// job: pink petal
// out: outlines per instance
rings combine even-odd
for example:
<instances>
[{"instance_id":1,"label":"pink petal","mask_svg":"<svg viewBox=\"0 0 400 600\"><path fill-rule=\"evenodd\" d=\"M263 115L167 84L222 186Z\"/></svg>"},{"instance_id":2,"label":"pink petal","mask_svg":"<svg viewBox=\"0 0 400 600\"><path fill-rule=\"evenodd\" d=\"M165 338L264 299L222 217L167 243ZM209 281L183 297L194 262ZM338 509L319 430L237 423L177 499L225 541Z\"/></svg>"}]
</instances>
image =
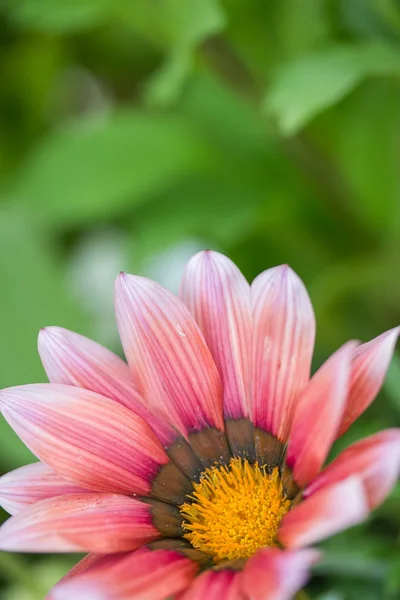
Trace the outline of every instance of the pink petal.
<instances>
[{"instance_id":1,"label":"pink petal","mask_svg":"<svg viewBox=\"0 0 400 600\"><path fill-rule=\"evenodd\" d=\"M67 572L58 583L64 582L89 571L101 569L112 565L116 562L120 561L122 557L123 557L130 553L104 554L97 554L91 553L86 555Z\"/></svg>"},{"instance_id":2,"label":"pink petal","mask_svg":"<svg viewBox=\"0 0 400 600\"><path fill-rule=\"evenodd\" d=\"M165 423L150 413L138 391L128 365L119 357L104 347L85 337L71 331L57 327L48 327L40 331L38 342L39 353L50 382L71 385L87 389L110 398L129 408L149 424L163 442L169 443L174 435Z\"/></svg>"},{"instance_id":3,"label":"pink petal","mask_svg":"<svg viewBox=\"0 0 400 600\"><path fill-rule=\"evenodd\" d=\"M82 552L109 553L132 550L160 536L151 519L151 509L148 505L127 496L108 494L89 494L72 494L44 500L29 507L6 521L0 528L0 549L10 551L37 552Z\"/></svg>"},{"instance_id":4,"label":"pink petal","mask_svg":"<svg viewBox=\"0 0 400 600\"><path fill-rule=\"evenodd\" d=\"M38 350L50 382L72 385L90 390L113 399L130 408L140 402L140 396L135 389L134 381L127 364L115 354L93 341L81 335L59 327L48 327L40 331L38 339Z\"/></svg>"},{"instance_id":5,"label":"pink petal","mask_svg":"<svg viewBox=\"0 0 400 600\"><path fill-rule=\"evenodd\" d=\"M258 551L247 563L241 575L241 587L244 593L244 597L253 600L290 600L294 595L308 580L310 567L319 559L320 555L316 550L286 551L275 548L266 548Z\"/></svg>"},{"instance_id":6,"label":"pink petal","mask_svg":"<svg viewBox=\"0 0 400 600\"><path fill-rule=\"evenodd\" d=\"M224 391L224 412L226 417L236 419L249 416L251 336L251 317L250 286L238 268L226 257L216 252L205 251L197 254L188 262L181 286L180 296L195 318L204 336L219 371Z\"/></svg>"},{"instance_id":7,"label":"pink petal","mask_svg":"<svg viewBox=\"0 0 400 600\"><path fill-rule=\"evenodd\" d=\"M198 565L194 562L174 551L166 550L149 550L145 548L121 557L116 557L107 565L91 568L87 572L60 583L53 589L49 600L111 600L164 600L173 597L187 587L193 579L198 569Z\"/></svg>"},{"instance_id":8,"label":"pink petal","mask_svg":"<svg viewBox=\"0 0 400 600\"><path fill-rule=\"evenodd\" d=\"M382 334L376 338L366 343L359 346L355 351L353 358L350 386L350 390L345 410L338 433L340 437L350 426L366 409L373 401L378 393L382 385L394 351L400 328L397 327Z\"/></svg>"},{"instance_id":9,"label":"pink petal","mask_svg":"<svg viewBox=\"0 0 400 600\"><path fill-rule=\"evenodd\" d=\"M69 586L65 584L70 580L84 574L87 575L90 571L91 577L95 577L96 573L100 573L112 568L133 553L133 552L125 552L127 553L103 554L88 554L63 576L51 591L45 600L56 600L56 598L66 598L69 591ZM143 551L146 548L141 549L134 551L136 554ZM78 600L79 596L74 595L74 599ZM91 599L85 596L85 600L89 600Z\"/></svg>"},{"instance_id":10,"label":"pink petal","mask_svg":"<svg viewBox=\"0 0 400 600\"><path fill-rule=\"evenodd\" d=\"M254 385L253 398L254 421L256 425L274 434L281 440L287 439L293 412L293 404L299 392L304 388L309 378L315 335L315 320L311 302L302 282L287 265L267 270L256 278L251 287L253 311L253 379Z\"/></svg>"},{"instance_id":11,"label":"pink petal","mask_svg":"<svg viewBox=\"0 0 400 600\"><path fill-rule=\"evenodd\" d=\"M64 479L60 476L44 463L39 462L21 467L4 475L0 479L0 503L3 508L11 514L15 514L30 505L44 499L67 494L88 492L88 490L78 486Z\"/></svg>"},{"instance_id":12,"label":"pink petal","mask_svg":"<svg viewBox=\"0 0 400 600\"><path fill-rule=\"evenodd\" d=\"M200 429L206 426L214 426L218 429L223 430L221 387L216 366L201 334L193 318L186 307L172 294L154 282L141 277L121 274L116 283L115 303L117 320L122 342L129 365L136 376L141 390L150 407L162 412L169 421L185 436L189 430Z\"/></svg>"},{"instance_id":13,"label":"pink petal","mask_svg":"<svg viewBox=\"0 0 400 600\"><path fill-rule=\"evenodd\" d=\"M65 597L65 590L68 594L68 585L65 584L72 579L84 574L87 575L90 571L92 576L96 573L112 567L131 553L127 552L128 553L104 554L95 554L93 553L87 554L64 575L46 597L45 600L54 600L57 598ZM86 598L86 600L90 600L90 598ZM139 552L139 550L134 552Z\"/></svg>"},{"instance_id":14,"label":"pink petal","mask_svg":"<svg viewBox=\"0 0 400 600\"><path fill-rule=\"evenodd\" d=\"M294 477L299 485L303 486L316 476L325 461L331 446L336 436L338 427L343 413L348 391L351 359L355 346L355 342L349 342L330 357L315 374L298 400L293 421L287 454L287 463L293 470Z\"/></svg>"},{"instance_id":15,"label":"pink petal","mask_svg":"<svg viewBox=\"0 0 400 600\"><path fill-rule=\"evenodd\" d=\"M380 432L352 445L345 450L326 468L320 474L308 487L305 492L305 496L311 496L319 490L342 480L354 474L358 476L363 483L368 500L369 508L372 509L379 505L386 497L397 481L400 473L400 429L390 429Z\"/></svg>"},{"instance_id":16,"label":"pink petal","mask_svg":"<svg viewBox=\"0 0 400 600\"><path fill-rule=\"evenodd\" d=\"M303 547L330 536L340 531L363 521L369 513L368 504L363 485L359 478L351 477L332 486L325 488L296 506L283 518L278 535L279 540L286 548L294 549Z\"/></svg>"},{"instance_id":17,"label":"pink petal","mask_svg":"<svg viewBox=\"0 0 400 600\"><path fill-rule=\"evenodd\" d=\"M83 486L97 491L131 493L149 493L151 480L161 465L169 461L154 434L143 420L124 407L109 399L89 391L59 384L33 384L0 391L0 404L4 417L32 452L61 475Z\"/></svg>"},{"instance_id":18,"label":"pink petal","mask_svg":"<svg viewBox=\"0 0 400 600\"><path fill-rule=\"evenodd\" d=\"M177 600L243 600L243 596L240 594L238 577L238 573L230 569L222 569L218 571L208 570L196 578L192 584Z\"/></svg>"}]
</instances>

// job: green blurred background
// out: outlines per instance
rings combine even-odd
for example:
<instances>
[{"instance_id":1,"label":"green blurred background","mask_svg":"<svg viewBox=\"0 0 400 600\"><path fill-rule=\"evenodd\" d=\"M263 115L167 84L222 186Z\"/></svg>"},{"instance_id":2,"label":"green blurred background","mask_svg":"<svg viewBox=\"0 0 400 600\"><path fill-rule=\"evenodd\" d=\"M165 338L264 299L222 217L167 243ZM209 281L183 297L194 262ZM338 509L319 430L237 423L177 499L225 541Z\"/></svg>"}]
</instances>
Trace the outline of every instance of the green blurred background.
<instances>
[{"instance_id":1,"label":"green blurred background","mask_svg":"<svg viewBox=\"0 0 400 600\"><path fill-rule=\"evenodd\" d=\"M0 387L46 380L35 349L38 328L54 324L76 330L120 351L112 309L112 282L120 269L151 276L175 291L186 259L200 248L211 247L230 255L250 279L269 266L288 262L307 283L318 320L315 366L348 338L366 340L400 322L400 4L399 0L30 0L0 0L0 333ZM325 557L308 589L311 597L325 600L396 599L400 598L400 486L367 523L324 543ZM0 554L1 597L8 600L39 600L73 561L72 557L34 557ZM400 359L395 357L384 391L335 449L383 427L400 425ZM2 420L0 424L0 464L3 472L28 462L32 458Z\"/></svg>"}]
</instances>

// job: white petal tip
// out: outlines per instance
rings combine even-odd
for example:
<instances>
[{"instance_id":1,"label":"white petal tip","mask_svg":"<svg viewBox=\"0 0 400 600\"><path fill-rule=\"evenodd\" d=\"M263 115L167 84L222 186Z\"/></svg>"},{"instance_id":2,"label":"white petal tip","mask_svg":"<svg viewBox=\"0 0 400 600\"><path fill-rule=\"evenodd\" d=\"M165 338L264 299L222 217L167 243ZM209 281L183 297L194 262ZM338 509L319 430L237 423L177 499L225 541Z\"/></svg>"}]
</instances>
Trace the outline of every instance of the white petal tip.
<instances>
[{"instance_id":1,"label":"white petal tip","mask_svg":"<svg viewBox=\"0 0 400 600\"><path fill-rule=\"evenodd\" d=\"M236 267L232 261L225 255L217 251L208 249L207 250L203 250L197 253L191 257L186 266L186 270L195 268L197 269L206 266L215 265L213 266L234 265L236 269Z\"/></svg>"},{"instance_id":2,"label":"white petal tip","mask_svg":"<svg viewBox=\"0 0 400 600\"><path fill-rule=\"evenodd\" d=\"M380 336L381 339L383 344L381 344L387 347L388 352L392 353L396 345L400 332L400 327L398 326L391 329L384 333Z\"/></svg>"},{"instance_id":3,"label":"white petal tip","mask_svg":"<svg viewBox=\"0 0 400 600\"><path fill-rule=\"evenodd\" d=\"M135 276L129 274L123 271L121 271L118 275L115 280L115 284L116 288L120 287L124 288L127 284L127 283L133 280Z\"/></svg>"},{"instance_id":4,"label":"white petal tip","mask_svg":"<svg viewBox=\"0 0 400 600\"><path fill-rule=\"evenodd\" d=\"M137 275L134 275L121 271L117 277L115 281L115 290L124 292L129 290L129 292L146 288L147 287L158 286L159 284L145 277Z\"/></svg>"},{"instance_id":5,"label":"white petal tip","mask_svg":"<svg viewBox=\"0 0 400 600\"><path fill-rule=\"evenodd\" d=\"M39 350L55 341L68 335L68 330L58 326L47 326L40 329L38 336L38 346Z\"/></svg>"},{"instance_id":6,"label":"white petal tip","mask_svg":"<svg viewBox=\"0 0 400 600\"><path fill-rule=\"evenodd\" d=\"M13 401L14 395L12 391L15 388L6 388L0 391L0 409L11 408L13 405Z\"/></svg>"}]
</instances>

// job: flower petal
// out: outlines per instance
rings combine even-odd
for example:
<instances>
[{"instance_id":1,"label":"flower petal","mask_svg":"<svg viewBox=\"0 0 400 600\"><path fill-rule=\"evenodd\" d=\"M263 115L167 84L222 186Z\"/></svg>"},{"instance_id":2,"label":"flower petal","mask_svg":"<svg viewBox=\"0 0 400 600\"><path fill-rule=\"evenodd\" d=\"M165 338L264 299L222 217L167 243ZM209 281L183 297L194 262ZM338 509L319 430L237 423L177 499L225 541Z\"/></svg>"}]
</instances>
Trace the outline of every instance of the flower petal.
<instances>
[{"instance_id":1,"label":"flower petal","mask_svg":"<svg viewBox=\"0 0 400 600\"><path fill-rule=\"evenodd\" d=\"M347 396L350 373L351 358L355 347L355 342L348 342L327 360L312 378L298 400L293 421L286 460L289 467L293 469L293 475L299 486L304 486L316 476L326 458L337 433L338 428L343 412Z\"/></svg>"},{"instance_id":2,"label":"flower petal","mask_svg":"<svg viewBox=\"0 0 400 600\"><path fill-rule=\"evenodd\" d=\"M117 321L122 342L129 365L137 377L140 390L150 406L163 413L170 422L185 436L189 430L197 430L207 426L215 426L218 430L223 430L221 385L215 364L202 336L193 318L186 307L172 294L156 283L141 277L121 274L116 283L115 301Z\"/></svg>"},{"instance_id":3,"label":"flower petal","mask_svg":"<svg viewBox=\"0 0 400 600\"><path fill-rule=\"evenodd\" d=\"M179 600L242 600L238 585L238 573L230 569L222 569L217 571L207 570L195 579L191 586L179 597Z\"/></svg>"},{"instance_id":4,"label":"flower petal","mask_svg":"<svg viewBox=\"0 0 400 600\"><path fill-rule=\"evenodd\" d=\"M266 548L260 550L248 560L241 575L241 587L245 598L251 598L251 600L290 600L294 595L308 580L310 567L319 559L320 553L314 550L286 551L275 548Z\"/></svg>"},{"instance_id":5,"label":"flower petal","mask_svg":"<svg viewBox=\"0 0 400 600\"><path fill-rule=\"evenodd\" d=\"M238 268L226 257L216 252L205 251L197 254L189 261L181 284L180 296L193 315L202 332L219 371L224 391L224 413L227 418L238 419L249 415L251 339L251 315L250 286Z\"/></svg>"},{"instance_id":6,"label":"flower petal","mask_svg":"<svg viewBox=\"0 0 400 600\"><path fill-rule=\"evenodd\" d=\"M0 479L0 503L3 508L11 514L15 514L30 505L44 499L66 494L87 492L90 491L79 486L64 479L44 463L39 462L21 467L4 475Z\"/></svg>"},{"instance_id":7,"label":"flower petal","mask_svg":"<svg viewBox=\"0 0 400 600\"><path fill-rule=\"evenodd\" d=\"M69 590L69 586L65 584L72 579L84 574L87 575L90 571L92 576L94 576L96 572L101 572L114 566L131 553L127 552L128 553L104 554L97 554L91 553L87 554L66 573L50 591L44 600L54 600L61 597L65 598ZM85 600L91 600L88 596ZM139 550L134 552L141 552Z\"/></svg>"},{"instance_id":8,"label":"flower petal","mask_svg":"<svg viewBox=\"0 0 400 600\"><path fill-rule=\"evenodd\" d=\"M64 582L72 578L87 572L88 570L102 569L106 566L110 566L125 556L130 553L104 554L100 554L88 553L64 575L58 583Z\"/></svg>"},{"instance_id":9,"label":"flower petal","mask_svg":"<svg viewBox=\"0 0 400 600\"><path fill-rule=\"evenodd\" d=\"M88 493L86 494L72 494L40 501L7 520L0 528L0 549L10 551L37 552L84 552L107 553L120 552L135 549L161 536L152 523L150 507L138 500L121 495Z\"/></svg>"},{"instance_id":10,"label":"flower petal","mask_svg":"<svg viewBox=\"0 0 400 600\"><path fill-rule=\"evenodd\" d=\"M53 588L49 600L102 600L164 600L174 596L187 587L193 579L198 569L198 565L177 552L168 550L150 550L143 548L124 556L112 558L108 565L100 564L91 568L85 573L61 582Z\"/></svg>"},{"instance_id":11,"label":"flower petal","mask_svg":"<svg viewBox=\"0 0 400 600\"><path fill-rule=\"evenodd\" d=\"M351 477L334 485L325 488L296 506L283 518L278 535L278 539L286 548L294 549L303 547L330 536L340 531L363 521L369 513L368 504L363 485L360 479L356 477Z\"/></svg>"},{"instance_id":12,"label":"flower petal","mask_svg":"<svg viewBox=\"0 0 400 600\"><path fill-rule=\"evenodd\" d=\"M311 496L319 490L338 482L354 474L358 476L364 485L370 509L375 508L383 501L397 481L400 473L400 429L388 429L357 442L346 449L327 467L311 483L305 491L305 496Z\"/></svg>"},{"instance_id":13,"label":"flower petal","mask_svg":"<svg viewBox=\"0 0 400 600\"><path fill-rule=\"evenodd\" d=\"M339 430L338 437L342 435L359 416L365 411L375 398L381 387L391 360L399 333L400 328L397 327L384 333L372 340L359 346L355 351L353 358L349 394Z\"/></svg>"},{"instance_id":14,"label":"flower petal","mask_svg":"<svg viewBox=\"0 0 400 600\"><path fill-rule=\"evenodd\" d=\"M38 349L44 367L51 383L58 383L72 385L90 390L110 398L114 399L129 408L140 400L140 396L135 389L134 381L127 364L119 357L99 344L77 333L58 327L48 327L40 331L38 339Z\"/></svg>"},{"instance_id":15,"label":"flower petal","mask_svg":"<svg viewBox=\"0 0 400 600\"><path fill-rule=\"evenodd\" d=\"M61 475L83 486L96 491L131 493L149 493L150 483L161 464L169 462L167 456L153 433L145 422L126 408L107 398L84 389L58 384L33 384L0 391L0 404L4 417L32 452Z\"/></svg>"},{"instance_id":16,"label":"flower petal","mask_svg":"<svg viewBox=\"0 0 400 600\"><path fill-rule=\"evenodd\" d=\"M38 341L38 347L42 362L51 383L60 383L84 388L112 399L129 408L149 424L163 442L168 443L175 435L165 423L150 412L146 406L136 387L134 379L128 366L121 358L97 343L81 335L59 327L48 327L40 331Z\"/></svg>"},{"instance_id":17,"label":"flower petal","mask_svg":"<svg viewBox=\"0 0 400 600\"><path fill-rule=\"evenodd\" d=\"M315 319L311 303L304 285L295 273L287 265L267 270L256 278L251 287L253 314L253 410L254 424L275 435L282 441L286 441L290 427L293 411L293 404L299 392L304 388L309 378L315 335Z\"/></svg>"}]
</instances>

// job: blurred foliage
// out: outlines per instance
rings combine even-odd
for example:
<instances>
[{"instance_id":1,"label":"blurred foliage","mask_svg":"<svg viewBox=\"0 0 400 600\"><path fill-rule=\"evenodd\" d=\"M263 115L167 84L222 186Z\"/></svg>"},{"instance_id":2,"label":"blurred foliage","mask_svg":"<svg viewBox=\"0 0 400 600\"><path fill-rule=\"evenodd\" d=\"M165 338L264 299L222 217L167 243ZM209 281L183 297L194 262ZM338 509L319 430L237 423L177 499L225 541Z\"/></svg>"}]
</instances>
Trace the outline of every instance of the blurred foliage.
<instances>
[{"instance_id":1,"label":"blurred foliage","mask_svg":"<svg viewBox=\"0 0 400 600\"><path fill-rule=\"evenodd\" d=\"M108 327L112 308L112 280L119 269L153 275L173 288L190 250L210 246L231 255L249 279L271 265L287 262L303 277L310 291L318 321L315 366L349 337L365 340L400 322L400 87L400 1L387 0L141 0L0 0L0 183L1 387L45 379L35 348L38 328L52 323L82 332L120 351L114 328ZM308 589L312 598L323 600L388 600L400 598L400 487L368 522L325 543L325 557ZM71 557L27 557L0 555L1 598L38 600L71 564ZM380 398L339 443L334 452L353 440L384 427L400 425L400 356L396 356ZM30 455L3 421L0 425L0 462L3 472L30 461Z\"/></svg>"}]
</instances>

